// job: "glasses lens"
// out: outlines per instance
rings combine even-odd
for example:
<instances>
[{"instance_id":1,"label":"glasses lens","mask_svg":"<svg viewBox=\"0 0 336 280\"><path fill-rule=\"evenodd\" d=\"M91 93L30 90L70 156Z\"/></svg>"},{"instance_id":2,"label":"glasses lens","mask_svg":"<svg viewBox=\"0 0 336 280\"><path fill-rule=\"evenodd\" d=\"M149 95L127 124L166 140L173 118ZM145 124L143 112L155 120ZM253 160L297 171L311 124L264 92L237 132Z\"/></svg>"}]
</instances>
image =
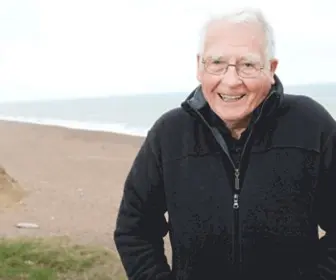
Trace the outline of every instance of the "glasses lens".
<instances>
[{"instance_id":1,"label":"glasses lens","mask_svg":"<svg viewBox=\"0 0 336 280\"><path fill-rule=\"evenodd\" d=\"M240 63L235 66L236 70L238 76L244 78L252 78L257 76L260 72L260 67L256 64L248 62L243 62L245 63ZM204 61L205 69L208 73L216 75L220 75L225 74L229 66L230 65L226 62L218 60L207 60L209 61Z\"/></svg>"},{"instance_id":2,"label":"glasses lens","mask_svg":"<svg viewBox=\"0 0 336 280\"><path fill-rule=\"evenodd\" d=\"M204 65L206 66L206 70L210 73L218 75L224 73L226 71L228 64L224 62L214 60L216 61L209 61Z\"/></svg>"}]
</instances>

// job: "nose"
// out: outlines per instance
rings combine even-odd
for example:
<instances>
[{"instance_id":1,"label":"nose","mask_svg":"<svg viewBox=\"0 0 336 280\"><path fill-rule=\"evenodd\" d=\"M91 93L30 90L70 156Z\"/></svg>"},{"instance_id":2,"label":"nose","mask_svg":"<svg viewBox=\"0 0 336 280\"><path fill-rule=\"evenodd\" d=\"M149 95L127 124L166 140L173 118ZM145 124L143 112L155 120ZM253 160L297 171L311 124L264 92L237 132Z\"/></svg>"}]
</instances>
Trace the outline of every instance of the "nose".
<instances>
[{"instance_id":1,"label":"nose","mask_svg":"<svg viewBox=\"0 0 336 280\"><path fill-rule=\"evenodd\" d=\"M237 68L233 65L229 65L227 70L226 73L223 74L221 78L221 82L226 84L226 85L230 87L234 87L239 85L242 84L242 80L241 79L238 75L236 69Z\"/></svg>"}]
</instances>

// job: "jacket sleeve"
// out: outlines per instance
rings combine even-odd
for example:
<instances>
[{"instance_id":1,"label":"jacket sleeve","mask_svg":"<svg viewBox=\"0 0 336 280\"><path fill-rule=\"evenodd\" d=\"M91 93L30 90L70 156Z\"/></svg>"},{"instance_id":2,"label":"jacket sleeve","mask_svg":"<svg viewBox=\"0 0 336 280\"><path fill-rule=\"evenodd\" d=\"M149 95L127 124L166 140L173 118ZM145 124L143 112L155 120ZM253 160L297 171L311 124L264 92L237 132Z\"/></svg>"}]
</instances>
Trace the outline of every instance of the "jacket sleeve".
<instances>
[{"instance_id":1,"label":"jacket sleeve","mask_svg":"<svg viewBox=\"0 0 336 280\"><path fill-rule=\"evenodd\" d=\"M328 139L322 151L320 181L317 192L318 193L317 200L317 211L319 227L327 233L319 241L319 262L318 267L319 279L327 280L336 279L336 132L334 132Z\"/></svg>"},{"instance_id":2,"label":"jacket sleeve","mask_svg":"<svg viewBox=\"0 0 336 280\"><path fill-rule=\"evenodd\" d=\"M159 149L155 147L154 132L150 131L136 157L126 179L124 186L123 194L116 222L116 228L114 234L114 240L123 265L129 280L169 280L170 270L164 251L164 246L163 237L168 233L168 226L164 214L166 211L166 207L159 156Z\"/></svg>"}]
</instances>

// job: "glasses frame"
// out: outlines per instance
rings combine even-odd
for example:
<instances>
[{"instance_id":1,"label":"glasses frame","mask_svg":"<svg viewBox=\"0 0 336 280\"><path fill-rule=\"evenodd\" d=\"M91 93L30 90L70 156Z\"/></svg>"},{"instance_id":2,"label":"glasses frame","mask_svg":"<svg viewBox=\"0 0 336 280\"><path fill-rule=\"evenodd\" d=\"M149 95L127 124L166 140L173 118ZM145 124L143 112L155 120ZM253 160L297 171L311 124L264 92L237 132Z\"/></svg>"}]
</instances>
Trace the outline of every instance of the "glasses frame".
<instances>
[{"instance_id":1,"label":"glasses frame","mask_svg":"<svg viewBox=\"0 0 336 280\"><path fill-rule=\"evenodd\" d=\"M239 71L237 71L237 67L239 64L240 63L236 64L228 63L224 69L220 72L213 72L208 70L207 64L208 64L210 60L212 62L216 60L212 59L206 59L202 58L201 62L204 66L205 71L210 74L214 75L219 76L226 74L230 66L234 67L237 74L240 78L257 78L263 70L264 69L265 69L264 65L260 65L259 67L254 67L256 71L256 74L251 76L252 75L243 75L239 74Z\"/></svg>"}]
</instances>

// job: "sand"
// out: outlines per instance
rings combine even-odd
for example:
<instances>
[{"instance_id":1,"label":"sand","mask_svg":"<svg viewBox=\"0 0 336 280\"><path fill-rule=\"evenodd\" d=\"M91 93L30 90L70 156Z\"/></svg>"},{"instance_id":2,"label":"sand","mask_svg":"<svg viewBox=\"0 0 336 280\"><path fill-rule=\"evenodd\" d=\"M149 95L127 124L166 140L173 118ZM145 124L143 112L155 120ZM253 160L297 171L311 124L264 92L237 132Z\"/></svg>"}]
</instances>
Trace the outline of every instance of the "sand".
<instances>
[{"instance_id":1,"label":"sand","mask_svg":"<svg viewBox=\"0 0 336 280\"><path fill-rule=\"evenodd\" d=\"M92 243L105 246L114 249L113 233L115 225L115 221L122 193L123 183L135 156L144 138L111 133L97 132L70 129L58 127L0 121L0 163L14 180L15 186L19 185L24 191L24 196L14 193L9 207L4 208L0 200L0 236L17 236L21 235L30 236L68 236L78 243ZM34 223L38 225L39 229L32 229L16 228L17 223ZM169 240L167 236L166 240L167 255L170 260Z\"/></svg>"},{"instance_id":2,"label":"sand","mask_svg":"<svg viewBox=\"0 0 336 280\"><path fill-rule=\"evenodd\" d=\"M78 242L93 243L114 248L113 235L116 215L121 197L124 180L135 156L144 138L110 133L85 131L49 126L0 121L0 164L5 168L7 173L23 188L25 195L14 200L6 209L0 204L0 212L1 236L16 236L20 235L37 236L43 236L66 235ZM20 229L15 226L20 222L35 223L40 227L37 229Z\"/></svg>"},{"instance_id":3,"label":"sand","mask_svg":"<svg viewBox=\"0 0 336 280\"><path fill-rule=\"evenodd\" d=\"M25 197L26 193L25 191L15 179L10 176L2 166L0 166L0 211L3 211L8 208L13 206L19 202Z\"/></svg>"}]
</instances>

